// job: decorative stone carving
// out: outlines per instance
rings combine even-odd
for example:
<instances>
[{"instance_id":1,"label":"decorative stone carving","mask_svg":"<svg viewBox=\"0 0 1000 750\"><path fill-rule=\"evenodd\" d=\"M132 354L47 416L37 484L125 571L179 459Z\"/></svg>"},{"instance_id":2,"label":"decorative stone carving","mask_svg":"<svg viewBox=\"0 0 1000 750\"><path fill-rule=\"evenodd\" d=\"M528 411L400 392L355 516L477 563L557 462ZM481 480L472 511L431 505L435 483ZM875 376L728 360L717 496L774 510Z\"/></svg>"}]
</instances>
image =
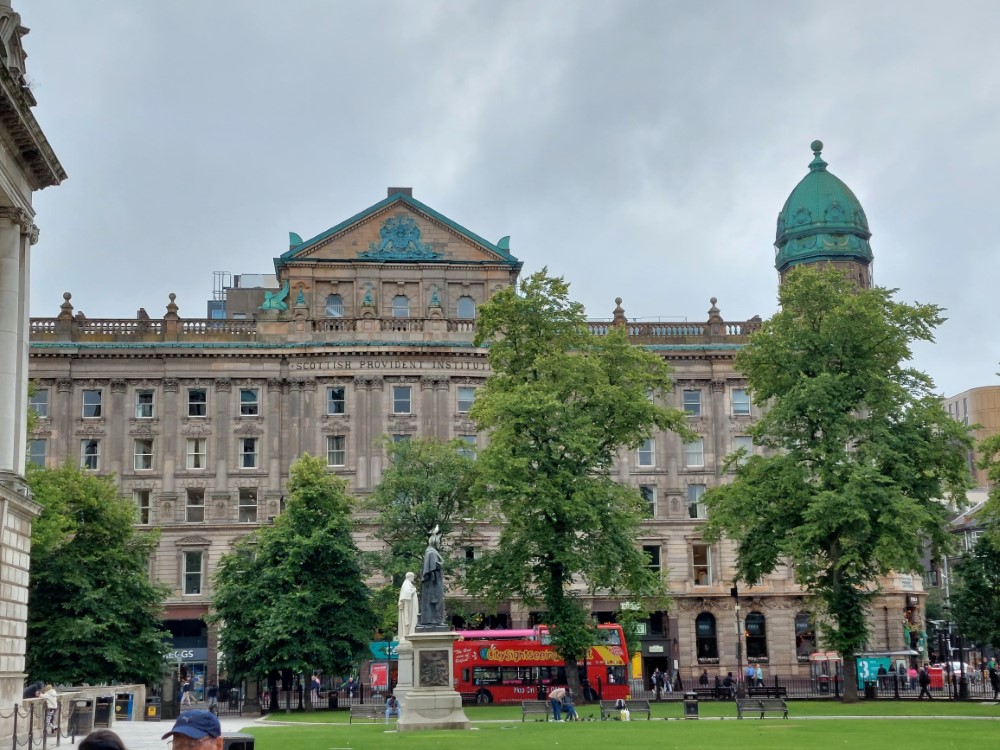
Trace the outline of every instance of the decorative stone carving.
<instances>
[{"instance_id":1,"label":"decorative stone carving","mask_svg":"<svg viewBox=\"0 0 1000 750\"><path fill-rule=\"evenodd\" d=\"M456 415L454 422L455 431L467 433L475 432L476 428L475 423L464 414L462 415Z\"/></svg>"},{"instance_id":2,"label":"decorative stone carving","mask_svg":"<svg viewBox=\"0 0 1000 750\"><path fill-rule=\"evenodd\" d=\"M450 687L449 680L449 653L447 649L438 650L423 650L419 652L419 683L421 687Z\"/></svg>"},{"instance_id":3,"label":"decorative stone carving","mask_svg":"<svg viewBox=\"0 0 1000 750\"><path fill-rule=\"evenodd\" d=\"M713 379L711 382L711 388L713 393L720 393L725 391L727 385L727 381L723 379Z\"/></svg>"},{"instance_id":4,"label":"decorative stone carving","mask_svg":"<svg viewBox=\"0 0 1000 750\"><path fill-rule=\"evenodd\" d=\"M199 436L210 434L212 432L211 428L210 419L206 417L190 419L186 417L183 420L182 433L186 435Z\"/></svg>"},{"instance_id":5,"label":"decorative stone carving","mask_svg":"<svg viewBox=\"0 0 1000 750\"><path fill-rule=\"evenodd\" d=\"M415 220L406 216L398 216L385 219L379 231L381 241L370 243L368 250L358 252L357 257L367 259L388 259L397 260L420 259L434 259L440 257L443 253L433 250L430 244L421 242L421 231Z\"/></svg>"},{"instance_id":6,"label":"decorative stone carving","mask_svg":"<svg viewBox=\"0 0 1000 750\"><path fill-rule=\"evenodd\" d=\"M214 381L214 385L217 392L222 393L228 393L231 391L232 383L231 379L227 378L219 378Z\"/></svg>"},{"instance_id":7,"label":"decorative stone carving","mask_svg":"<svg viewBox=\"0 0 1000 750\"><path fill-rule=\"evenodd\" d=\"M283 381L279 378L271 378L267 380L267 387L268 391L281 391L283 386Z\"/></svg>"},{"instance_id":8,"label":"decorative stone carving","mask_svg":"<svg viewBox=\"0 0 1000 750\"><path fill-rule=\"evenodd\" d=\"M127 382L123 379L112 379L110 382L111 393L125 393L127 386Z\"/></svg>"},{"instance_id":9,"label":"decorative stone carving","mask_svg":"<svg viewBox=\"0 0 1000 750\"><path fill-rule=\"evenodd\" d=\"M178 379L174 378L164 378L162 382L163 386L165 392L177 392L179 385Z\"/></svg>"},{"instance_id":10,"label":"decorative stone carving","mask_svg":"<svg viewBox=\"0 0 1000 750\"><path fill-rule=\"evenodd\" d=\"M362 389L377 390L381 390L383 387L383 378L381 375L369 374L364 374L356 377L355 380L356 386Z\"/></svg>"},{"instance_id":11,"label":"decorative stone carving","mask_svg":"<svg viewBox=\"0 0 1000 750\"><path fill-rule=\"evenodd\" d=\"M72 392L73 386L73 379L56 379L56 386L58 393L65 393Z\"/></svg>"},{"instance_id":12,"label":"decorative stone carving","mask_svg":"<svg viewBox=\"0 0 1000 750\"><path fill-rule=\"evenodd\" d=\"M141 423L136 425L130 430L129 435L137 437L154 437L156 434L151 424Z\"/></svg>"}]
</instances>

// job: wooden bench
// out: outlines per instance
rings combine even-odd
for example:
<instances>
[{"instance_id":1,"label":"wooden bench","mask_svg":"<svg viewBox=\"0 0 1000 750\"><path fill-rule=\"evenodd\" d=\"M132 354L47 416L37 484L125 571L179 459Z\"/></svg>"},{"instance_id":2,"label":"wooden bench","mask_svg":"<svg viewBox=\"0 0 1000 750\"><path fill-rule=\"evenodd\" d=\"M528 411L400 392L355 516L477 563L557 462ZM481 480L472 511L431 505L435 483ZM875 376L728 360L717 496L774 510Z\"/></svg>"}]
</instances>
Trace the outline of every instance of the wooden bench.
<instances>
[{"instance_id":1,"label":"wooden bench","mask_svg":"<svg viewBox=\"0 0 1000 750\"><path fill-rule=\"evenodd\" d=\"M701 687L695 688L694 692L699 700L727 700L731 699L732 695L730 688L723 686L716 687Z\"/></svg>"},{"instance_id":2,"label":"wooden bench","mask_svg":"<svg viewBox=\"0 0 1000 750\"><path fill-rule=\"evenodd\" d=\"M370 718L372 721L385 717L385 706L377 704L371 703L369 704L353 704L349 706L350 711L349 724L356 718Z\"/></svg>"},{"instance_id":3,"label":"wooden bench","mask_svg":"<svg viewBox=\"0 0 1000 750\"><path fill-rule=\"evenodd\" d=\"M639 699L629 699L624 702L631 715L645 713L648 721L651 717L651 708L649 700ZM600 700L601 721L617 717L621 710L617 705L617 701L609 700Z\"/></svg>"},{"instance_id":4,"label":"wooden bench","mask_svg":"<svg viewBox=\"0 0 1000 750\"><path fill-rule=\"evenodd\" d=\"M530 700L521 701L522 715L522 723L528 714L543 714L547 722L552 709L548 701Z\"/></svg>"},{"instance_id":5,"label":"wooden bench","mask_svg":"<svg viewBox=\"0 0 1000 750\"><path fill-rule=\"evenodd\" d=\"M779 698L787 698L787 688L783 686L756 686L747 688L748 697Z\"/></svg>"},{"instance_id":6,"label":"wooden bench","mask_svg":"<svg viewBox=\"0 0 1000 750\"><path fill-rule=\"evenodd\" d=\"M759 718L763 719L767 713L781 714L785 720L788 718L788 711L786 702L782 699L776 698L746 698L737 700L738 719L742 719L744 712L752 714L759 714Z\"/></svg>"}]
</instances>

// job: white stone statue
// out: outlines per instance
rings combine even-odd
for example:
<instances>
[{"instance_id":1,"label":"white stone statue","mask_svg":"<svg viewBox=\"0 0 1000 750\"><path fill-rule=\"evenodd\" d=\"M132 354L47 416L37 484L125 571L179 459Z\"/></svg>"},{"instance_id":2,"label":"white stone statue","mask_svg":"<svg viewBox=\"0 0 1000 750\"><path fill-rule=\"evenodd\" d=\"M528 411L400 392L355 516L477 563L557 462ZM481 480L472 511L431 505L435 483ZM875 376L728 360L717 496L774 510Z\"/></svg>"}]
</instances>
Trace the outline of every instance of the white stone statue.
<instances>
[{"instance_id":1,"label":"white stone statue","mask_svg":"<svg viewBox=\"0 0 1000 750\"><path fill-rule=\"evenodd\" d=\"M419 602L417 590L414 583L415 576L414 572L407 572L399 593L398 606L398 632L399 640L408 640L409 636L415 632L419 610Z\"/></svg>"}]
</instances>

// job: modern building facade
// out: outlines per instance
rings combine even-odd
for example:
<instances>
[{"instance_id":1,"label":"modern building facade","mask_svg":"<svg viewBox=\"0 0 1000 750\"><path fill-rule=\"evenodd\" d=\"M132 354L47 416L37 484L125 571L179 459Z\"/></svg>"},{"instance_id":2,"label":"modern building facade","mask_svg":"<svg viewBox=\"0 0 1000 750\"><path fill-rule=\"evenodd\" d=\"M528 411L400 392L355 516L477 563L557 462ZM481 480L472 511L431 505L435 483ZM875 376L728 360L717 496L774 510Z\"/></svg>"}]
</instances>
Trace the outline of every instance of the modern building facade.
<instances>
[{"instance_id":1,"label":"modern building facade","mask_svg":"<svg viewBox=\"0 0 1000 750\"><path fill-rule=\"evenodd\" d=\"M485 441L467 415L476 393L489 375L486 351L472 345L477 309L498 291L516 282L521 267L505 236L494 244L416 200L408 188L390 188L385 199L306 241L292 234L289 250L274 260L278 288L261 287L251 316L244 293L236 318L184 319L172 294L161 319L76 319L68 293L57 317L32 320L31 375L39 383L34 405L42 416L32 444L32 459L52 466L68 458L91 471L115 474L124 495L134 498L139 526L161 528L162 537L152 573L172 589L166 616L182 663L213 677L216 638L206 623L216 562L238 539L281 512L289 465L304 452L325 457L330 470L348 481L353 492L362 496L376 488L386 464L379 437L462 439L473 452ZM724 457L741 448L753 451L748 429L759 415L732 360L761 320L726 321L713 297L703 322L630 323L618 298L612 318L588 324L596 335L624 325L632 342L659 353L676 371L669 404L685 411L698 439L685 445L673 434L656 434L636 451L622 454L615 470L620 481L637 487L649 505L640 543L668 582L676 607L649 618L642 645L642 668L678 669L685 680L702 671L736 670L737 647L771 673L808 674L817 639L807 599L784 569L744 591L738 617L730 596L734 567L733 546L702 541L704 491L727 478L721 470ZM817 149L811 171L793 192L778 224L779 270L799 262L836 262L868 275L870 256L860 203L826 171ZM896 575L886 581L873 624L878 646L902 648L901 617L916 617L920 580ZM488 616L513 628L531 624L539 616L514 600ZM598 594L589 600L596 619L607 620L629 603ZM498 529L477 525L468 554L494 543ZM805 254L811 230L826 244ZM371 549L374 538L362 527L358 544ZM865 242L839 241L845 231Z\"/></svg>"},{"instance_id":2,"label":"modern building facade","mask_svg":"<svg viewBox=\"0 0 1000 750\"><path fill-rule=\"evenodd\" d=\"M20 701L23 688L31 525L40 508L32 501L24 477L27 438L28 358L28 301L31 247L39 240L32 207L33 192L59 183L67 177L32 113L36 102L25 77L25 54L21 40L28 32L7 0L0 0L0 505L0 704L0 716L10 716L9 708ZM0 718L0 743L11 739L12 725L10 719Z\"/></svg>"}]
</instances>

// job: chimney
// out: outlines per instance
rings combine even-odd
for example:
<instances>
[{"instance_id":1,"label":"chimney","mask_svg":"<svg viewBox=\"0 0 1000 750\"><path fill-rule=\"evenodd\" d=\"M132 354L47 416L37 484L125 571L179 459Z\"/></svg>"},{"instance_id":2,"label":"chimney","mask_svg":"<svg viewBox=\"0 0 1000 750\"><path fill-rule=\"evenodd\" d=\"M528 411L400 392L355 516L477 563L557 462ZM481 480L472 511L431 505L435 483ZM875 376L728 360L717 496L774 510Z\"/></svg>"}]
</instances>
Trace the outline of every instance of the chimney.
<instances>
[{"instance_id":1,"label":"chimney","mask_svg":"<svg viewBox=\"0 0 1000 750\"><path fill-rule=\"evenodd\" d=\"M401 193L409 197L413 197L412 187L389 187L387 191L387 197L390 197L395 194Z\"/></svg>"}]
</instances>

